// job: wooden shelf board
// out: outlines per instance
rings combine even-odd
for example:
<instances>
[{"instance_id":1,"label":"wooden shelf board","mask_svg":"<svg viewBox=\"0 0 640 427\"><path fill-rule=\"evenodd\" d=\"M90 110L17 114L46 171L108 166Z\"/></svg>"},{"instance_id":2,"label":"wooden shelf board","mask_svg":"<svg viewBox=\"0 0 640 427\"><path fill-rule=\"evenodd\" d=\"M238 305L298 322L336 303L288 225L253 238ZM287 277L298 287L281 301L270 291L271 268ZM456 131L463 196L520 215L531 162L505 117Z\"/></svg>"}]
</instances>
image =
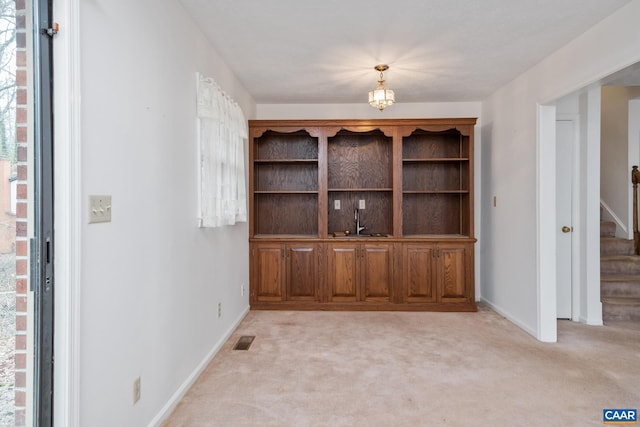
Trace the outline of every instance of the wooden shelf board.
<instances>
[{"instance_id":1,"label":"wooden shelf board","mask_svg":"<svg viewBox=\"0 0 640 427\"><path fill-rule=\"evenodd\" d=\"M447 239L470 239L470 236L466 235L458 234L404 234L403 237L409 239L414 239L412 238L421 239L435 239L439 241Z\"/></svg>"},{"instance_id":2,"label":"wooden shelf board","mask_svg":"<svg viewBox=\"0 0 640 427\"><path fill-rule=\"evenodd\" d=\"M295 239L319 239L317 234L312 235L300 234L257 234L252 237L258 239L288 239L286 240Z\"/></svg>"},{"instance_id":3,"label":"wooden shelf board","mask_svg":"<svg viewBox=\"0 0 640 427\"><path fill-rule=\"evenodd\" d=\"M470 192L467 190L403 190L403 194L467 194Z\"/></svg>"},{"instance_id":4,"label":"wooden shelf board","mask_svg":"<svg viewBox=\"0 0 640 427\"><path fill-rule=\"evenodd\" d=\"M455 234L406 234L400 237L394 236L390 234L386 237L359 237L351 238L327 236L323 237L318 237L318 235L288 234L257 234L249 238L250 242L276 241L280 240L293 241L312 241L318 243L344 243L350 241L378 243L419 243L432 242L445 243L449 242L462 243L474 243L478 240L467 235Z\"/></svg>"},{"instance_id":5,"label":"wooden shelf board","mask_svg":"<svg viewBox=\"0 0 640 427\"><path fill-rule=\"evenodd\" d=\"M327 190L329 191L327 192L391 192L393 188L331 188Z\"/></svg>"},{"instance_id":6,"label":"wooden shelf board","mask_svg":"<svg viewBox=\"0 0 640 427\"><path fill-rule=\"evenodd\" d=\"M281 194L318 194L317 190L312 191L298 190L293 190L289 191L283 190L274 191L268 190L257 190L253 192L255 193L253 194L276 194L274 195Z\"/></svg>"},{"instance_id":7,"label":"wooden shelf board","mask_svg":"<svg viewBox=\"0 0 640 427\"><path fill-rule=\"evenodd\" d=\"M254 163L310 163L314 164L318 163L318 159L254 159Z\"/></svg>"},{"instance_id":8,"label":"wooden shelf board","mask_svg":"<svg viewBox=\"0 0 640 427\"><path fill-rule=\"evenodd\" d=\"M462 162L469 161L469 158L403 158L403 162L419 162L423 163L434 162Z\"/></svg>"}]
</instances>

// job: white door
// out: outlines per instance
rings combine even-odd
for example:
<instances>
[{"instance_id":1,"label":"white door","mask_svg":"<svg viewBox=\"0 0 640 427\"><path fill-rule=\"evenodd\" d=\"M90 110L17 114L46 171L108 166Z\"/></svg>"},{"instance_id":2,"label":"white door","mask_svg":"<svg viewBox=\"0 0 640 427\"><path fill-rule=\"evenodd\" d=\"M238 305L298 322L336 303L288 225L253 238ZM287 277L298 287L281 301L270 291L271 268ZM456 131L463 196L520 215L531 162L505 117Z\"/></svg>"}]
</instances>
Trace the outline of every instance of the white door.
<instances>
[{"instance_id":1,"label":"white door","mask_svg":"<svg viewBox=\"0 0 640 427\"><path fill-rule=\"evenodd\" d=\"M572 192L573 170L574 122L570 120L557 120L556 125L556 178L557 240L557 279L556 283L557 301L557 318L566 319L572 319Z\"/></svg>"}]
</instances>

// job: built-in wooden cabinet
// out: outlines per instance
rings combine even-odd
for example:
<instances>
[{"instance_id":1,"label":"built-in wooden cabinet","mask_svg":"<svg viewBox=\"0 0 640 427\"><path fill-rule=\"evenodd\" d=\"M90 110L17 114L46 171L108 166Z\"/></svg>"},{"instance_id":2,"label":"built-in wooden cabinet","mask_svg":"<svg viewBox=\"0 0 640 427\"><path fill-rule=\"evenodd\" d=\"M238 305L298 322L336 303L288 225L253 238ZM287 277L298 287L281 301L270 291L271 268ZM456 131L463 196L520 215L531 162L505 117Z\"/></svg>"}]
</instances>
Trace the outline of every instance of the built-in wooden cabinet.
<instances>
[{"instance_id":1,"label":"built-in wooden cabinet","mask_svg":"<svg viewBox=\"0 0 640 427\"><path fill-rule=\"evenodd\" d=\"M472 250L470 245L458 245L450 243L439 243L437 251L437 277L436 281L438 291L437 295L440 302L447 303L463 303L469 300L469 288L472 282L472 277L471 273L473 270L468 268L469 265L473 265Z\"/></svg>"},{"instance_id":2,"label":"built-in wooden cabinet","mask_svg":"<svg viewBox=\"0 0 640 427\"><path fill-rule=\"evenodd\" d=\"M473 134L475 119L403 119L399 120L363 120L250 121L249 223L251 248L250 297L252 308L431 310L475 310L473 274L474 233L473 228Z\"/></svg>"},{"instance_id":3,"label":"built-in wooden cabinet","mask_svg":"<svg viewBox=\"0 0 640 427\"><path fill-rule=\"evenodd\" d=\"M280 302L285 300L283 287L284 289L285 272L283 248L281 243L262 243L251 245L251 257L250 275L251 277L250 290L251 299L256 302Z\"/></svg>"},{"instance_id":4,"label":"built-in wooden cabinet","mask_svg":"<svg viewBox=\"0 0 640 427\"><path fill-rule=\"evenodd\" d=\"M318 178L318 138L310 136L306 131L287 133L267 131L255 140L252 161L254 211L260 214L253 216L253 236L264 236L281 235L318 237L318 197L319 193Z\"/></svg>"},{"instance_id":5,"label":"built-in wooden cabinet","mask_svg":"<svg viewBox=\"0 0 640 427\"><path fill-rule=\"evenodd\" d=\"M292 301L319 302L319 244L310 242L304 243L265 242L251 244L251 272L252 280L250 293L253 299L258 302L273 302Z\"/></svg>"},{"instance_id":6,"label":"built-in wooden cabinet","mask_svg":"<svg viewBox=\"0 0 640 427\"><path fill-rule=\"evenodd\" d=\"M412 131L410 135L402 138L402 198L403 236L443 235L454 236L459 235L471 235L471 204L470 206L471 164L470 139L455 129L440 131L427 131L418 129Z\"/></svg>"},{"instance_id":7,"label":"built-in wooden cabinet","mask_svg":"<svg viewBox=\"0 0 640 427\"><path fill-rule=\"evenodd\" d=\"M473 270L472 244L464 243L443 243L408 243L403 245L402 261L403 299L407 304L420 303L467 303L472 296L473 280L472 274Z\"/></svg>"},{"instance_id":8,"label":"built-in wooden cabinet","mask_svg":"<svg viewBox=\"0 0 640 427\"><path fill-rule=\"evenodd\" d=\"M393 264L393 244L381 243L327 243L327 276L328 302L383 302L388 303L392 301L392 291L394 283Z\"/></svg>"},{"instance_id":9,"label":"built-in wooden cabinet","mask_svg":"<svg viewBox=\"0 0 640 427\"><path fill-rule=\"evenodd\" d=\"M328 233L343 231L355 232L354 212L357 207L363 224L367 227L362 231L369 234L376 233L393 234L393 228L393 139L377 129L369 132L357 132L342 130L327 138L327 178L329 207L328 212ZM365 200L365 209L359 209L359 200ZM340 209L335 209L337 200L340 204Z\"/></svg>"},{"instance_id":10,"label":"built-in wooden cabinet","mask_svg":"<svg viewBox=\"0 0 640 427\"><path fill-rule=\"evenodd\" d=\"M403 294L405 303L433 303L437 302L436 293L436 252L435 244L415 243L403 244L402 255L402 272Z\"/></svg>"}]
</instances>

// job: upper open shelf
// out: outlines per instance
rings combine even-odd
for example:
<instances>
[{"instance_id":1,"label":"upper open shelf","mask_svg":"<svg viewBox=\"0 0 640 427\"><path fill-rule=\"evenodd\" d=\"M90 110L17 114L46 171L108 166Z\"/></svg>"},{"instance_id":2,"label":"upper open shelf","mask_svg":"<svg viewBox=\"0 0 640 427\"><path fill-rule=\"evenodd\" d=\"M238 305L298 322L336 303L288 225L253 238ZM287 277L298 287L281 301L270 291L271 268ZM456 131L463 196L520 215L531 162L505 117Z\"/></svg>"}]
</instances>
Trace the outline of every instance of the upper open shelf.
<instances>
[{"instance_id":1,"label":"upper open shelf","mask_svg":"<svg viewBox=\"0 0 640 427\"><path fill-rule=\"evenodd\" d=\"M294 238L328 238L334 232L355 231L354 211L358 208L360 220L368 232L392 236L396 239L432 236L473 237L473 132L476 119L392 119L388 120L348 120L250 121L250 222L251 226L250 237L287 236Z\"/></svg>"}]
</instances>

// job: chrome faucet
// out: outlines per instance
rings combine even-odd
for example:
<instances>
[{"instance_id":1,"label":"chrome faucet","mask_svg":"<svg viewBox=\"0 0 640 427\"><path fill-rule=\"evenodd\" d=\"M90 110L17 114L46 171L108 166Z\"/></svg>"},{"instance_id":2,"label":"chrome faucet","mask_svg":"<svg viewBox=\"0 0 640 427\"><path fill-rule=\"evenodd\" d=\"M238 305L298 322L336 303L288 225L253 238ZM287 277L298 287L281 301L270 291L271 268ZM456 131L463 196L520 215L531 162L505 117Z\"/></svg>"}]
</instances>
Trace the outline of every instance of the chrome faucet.
<instances>
[{"instance_id":1,"label":"chrome faucet","mask_svg":"<svg viewBox=\"0 0 640 427\"><path fill-rule=\"evenodd\" d=\"M357 207L354 212L354 218L356 221L356 234L360 236L360 232L366 228L365 226L360 226L360 215L359 210Z\"/></svg>"}]
</instances>

